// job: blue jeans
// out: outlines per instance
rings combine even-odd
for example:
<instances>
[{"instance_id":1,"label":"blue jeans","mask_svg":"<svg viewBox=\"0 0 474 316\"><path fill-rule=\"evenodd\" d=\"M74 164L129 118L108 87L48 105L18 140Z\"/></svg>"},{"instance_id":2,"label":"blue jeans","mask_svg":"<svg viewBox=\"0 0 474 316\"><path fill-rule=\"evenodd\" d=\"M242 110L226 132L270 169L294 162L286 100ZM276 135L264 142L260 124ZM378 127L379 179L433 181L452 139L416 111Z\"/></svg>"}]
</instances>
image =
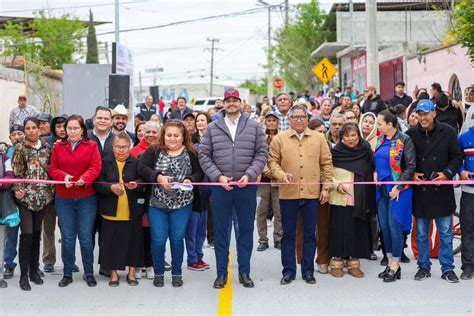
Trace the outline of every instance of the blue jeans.
<instances>
[{"instance_id":1,"label":"blue jeans","mask_svg":"<svg viewBox=\"0 0 474 316\"><path fill-rule=\"evenodd\" d=\"M153 265L155 275L164 275L164 265L166 246L166 242L168 238L170 240L172 275L182 275L182 266L184 251L184 238L189 218L192 211L192 203L182 208L170 210L171 209L163 209L149 206L148 217L150 225L152 248Z\"/></svg>"},{"instance_id":2,"label":"blue jeans","mask_svg":"<svg viewBox=\"0 0 474 316\"><path fill-rule=\"evenodd\" d=\"M64 265L64 276L72 277L75 260L76 238L80 239L79 240L84 272L85 276L94 276L93 265L94 260L93 255L93 241L92 239L97 210L97 200L95 196L80 198L64 198L56 197L55 203L56 211L58 218L62 241L62 258Z\"/></svg>"},{"instance_id":3,"label":"blue jeans","mask_svg":"<svg viewBox=\"0 0 474 316\"><path fill-rule=\"evenodd\" d=\"M187 260L188 264L195 263L203 259L203 245L206 238L207 223L208 217L208 211L196 212L192 211L187 226L185 240L186 238L186 247L188 258Z\"/></svg>"},{"instance_id":4,"label":"blue jeans","mask_svg":"<svg viewBox=\"0 0 474 316\"><path fill-rule=\"evenodd\" d=\"M280 208L283 233L281 241L281 259L283 267L282 274L296 276L296 237L298 213L301 212L303 229L302 258L301 268L303 276L314 274L314 259L316 251L316 229L320 202L316 199L307 199L285 200L280 200Z\"/></svg>"},{"instance_id":5,"label":"blue jeans","mask_svg":"<svg viewBox=\"0 0 474 316\"><path fill-rule=\"evenodd\" d=\"M442 273L454 270L453 244L452 216L447 216L445 217L435 218L436 227L439 233L440 239L439 255L438 256ZM416 218L416 238L418 247L419 255L417 263L420 268L425 268L430 271L431 265L429 257L430 253L429 248L429 230L431 219L420 218Z\"/></svg>"},{"instance_id":6,"label":"blue jeans","mask_svg":"<svg viewBox=\"0 0 474 316\"><path fill-rule=\"evenodd\" d=\"M234 210L237 217L238 228L236 229L237 241L237 258L240 274L250 274L250 262L253 246L253 235L256 210L256 186L250 186L239 188L235 186L231 191L226 191L225 188L212 186L211 189L211 197L212 203L216 260L217 274L226 276L227 272L229 257L230 231Z\"/></svg>"},{"instance_id":7,"label":"blue jeans","mask_svg":"<svg viewBox=\"0 0 474 316\"><path fill-rule=\"evenodd\" d=\"M387 257L392 259L393 261L400 262L401 257L404 245L404 236L402 227L400 223L398 223L392 213L391 205L391 201L387 191L384 186L381 191L381 195L378 202L378 217L380 228L382 232L383 240Z\"/></svg>"},{"instance_id":8,"label":"blue jeans","mask_svg":"<svg viewBox=\"0 0 474 316\"><path fill-rule=\"evenodd\" d=\"M20 225L12 227L5 226L4 254L3 252L4 258L5 268L9 268L13 269L18 265L14 261L17 254L18 237L18 233Z\"/></svg>"}]
</instances>

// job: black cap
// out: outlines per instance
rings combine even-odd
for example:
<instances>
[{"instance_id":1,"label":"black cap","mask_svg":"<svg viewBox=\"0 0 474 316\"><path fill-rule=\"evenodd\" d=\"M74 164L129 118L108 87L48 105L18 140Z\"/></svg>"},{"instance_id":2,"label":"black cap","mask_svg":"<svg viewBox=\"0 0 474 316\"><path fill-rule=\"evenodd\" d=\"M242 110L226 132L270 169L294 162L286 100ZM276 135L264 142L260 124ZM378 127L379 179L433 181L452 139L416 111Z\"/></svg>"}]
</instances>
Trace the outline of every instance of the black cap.
<instances>
[{"instance_id":1,"label":"black cap","mask_svg":"<svg viewBox=\"0 0 474 316\"><path fill-rule=\"evenodd\" d=\"M18 124L15 124L11 126L10 129L10 134L14 132L19 131L24 132L23 126Z\"/></svg>"},{"instance_id":2,"label":"black cap","mask_svg":"<svg viewBox=\"0 0 474 316\"><path fill-rule=\"evenodd\" d=\"M189 113L185 114L182 118L183 122L188 116L192 116L193 118L194 119L195 119L195 115L192 113Z\"/></svg>"}]
</instances>

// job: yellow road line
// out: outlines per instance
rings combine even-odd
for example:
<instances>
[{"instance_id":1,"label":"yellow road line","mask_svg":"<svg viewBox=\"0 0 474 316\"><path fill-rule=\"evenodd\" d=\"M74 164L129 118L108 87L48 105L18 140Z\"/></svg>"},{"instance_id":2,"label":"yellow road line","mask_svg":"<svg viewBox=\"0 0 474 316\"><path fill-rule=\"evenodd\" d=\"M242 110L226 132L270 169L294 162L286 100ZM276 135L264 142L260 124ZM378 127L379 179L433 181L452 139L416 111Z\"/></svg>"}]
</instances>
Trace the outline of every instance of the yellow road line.
<instances>
[{"instance_id":1,"label":"yellow road line","mask_svg":"<svg viewBox=\"0 0 474 316\"><path fill-rule=\"evenodd\" d=\"M229 254L229 259L227 284L224 288L219 290L218 307L217 316L221 316L225 315L228 316L232 315L232 302L233 286L232 263L232 256L230 251Z\"/></svg>"}]
</instances>

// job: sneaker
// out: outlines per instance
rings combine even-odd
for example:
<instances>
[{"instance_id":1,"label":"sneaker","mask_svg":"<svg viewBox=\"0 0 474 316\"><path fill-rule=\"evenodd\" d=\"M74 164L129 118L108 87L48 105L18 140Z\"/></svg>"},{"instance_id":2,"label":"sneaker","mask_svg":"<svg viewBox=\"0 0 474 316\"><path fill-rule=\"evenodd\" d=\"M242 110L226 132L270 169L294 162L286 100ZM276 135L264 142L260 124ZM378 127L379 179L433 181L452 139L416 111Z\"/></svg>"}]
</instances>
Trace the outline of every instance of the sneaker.
<instances>
[{"instance_id":1,"label":"sneaker","mask_svg":"<svg viewBox=\"0 0 474 316\"><path fill-rule=\"evenodd\" d=\"M5 280L1 279L0 280L0 288L7 288L8 286L7 282Z\"/></svg>"},{"instance_id":2,"label":"sneaker","mask_svg":"<svg viewBox=\"0 0 474 316\"><path fill-rule=\"evenodd\" d=\"M206 269L210 269L210 265L205 262L201 259L201 260L198 261L198 263Z\"/></svg>"},{"instance_id":3,"label":"sneaker","mask_svg":"<svg viewBox=\"0 0 474 316\"><path fill-rule=\"evenodd\" d=\"M155 278L154 270L153 267L147 267L146 270L146 278L152 280Z\"/></svg>"},{"instance_id":4,"label":"sneaker","mask_svg":"<svg viewBox=\"0 0 474 316\"><path fill-rule=\"evenodd\" d=\"M258 248L257 246L257 251L259 252L264 251L269 248L269 247L268 243L259 243Z\"/></svg>"},{"instance_id":5,"label":"sneaker","mask_svg":"<svg viewBox=\"0 0 474 316\"><path fill-rule=\"evenodd\" d=\"M37 273L38 271L38 275L42 278L45 276L43 270L42 272L40 268L38 268Z\"/></svg>"},{"instance_id":6,"label":"sneaker","mask_svg":"<svg viewBox=\"0 0 474 316\"><path fill-rule=\"evenodd\" d=\"M215 247L215 245L214 240L210 240L212 241L208 241L208 247L212 249L216 248Z\"/></svg>"},{"instance_id":7,"label":"sneaker","mask_svg":"<svg viewBox=\"0 0 474 316\"><path fill-rule=\"evenodd\" d=\"M198 262L194 262L196 263L189 263L187 264L187 268L190 270L199 271L203 271L206 269Z\"/></svg>"},{"instance_id":8,"label":"sneaker","mask_svg":"<svg viewBox=\"0 0 474 316\"><path fill-rule=\"evenodd\" d=\"M10 279L12 278L14 274L14 270L16 269L12 268L7 268L9 267L5 268L3 275L3 279Z\"/></svg>"},{"instance_id":9,"label":"sneaker","mask_svg":"<svg viewBox=\"0 0 474 316\"><path fill-rule=\"evenodd\" d=\"M78 273L80 271L79 267L75 264L74 263L73 272L74 273Z\"/></svg>"},{"instance_id":10,"label":"sneaker","mask_svg":"<svg viewBox=\"0 0 474 316\"><path fill-rule=\"evenodd\" d=\"M142 279L142 269L140 268L139 267L136 271L135 276L136 279Z\"/></svg>"},{"instance_id":11,"label":"sneaker","mask_svg":"<svg viewBox=\"0 0 474 316\"><path fill-rule=\"evenodd\" d=\"M44 272L49 273L53 273L54 271L54 265L52 264L45 264L44 267Z\"/></svg>"},{"instance_id":12,"label":"sneaker","mask_svg":"<svg viewBox=\"0 0 474 316\"><path fill-rule=\"evenodd\" d=\"M431 276L431 274L429 270L425 268L421 267L415 275L414 278L415 280L420 281L424 280L429 277Z\"/></svg>"},{"instance_id":13,"label":"sneaker","mask_svg":"<svg viewBox=\"0 0 474 316\"><path fill-rule=\"evenodd\" d=\"M170 264L166 261L164 262L165 270L166 271L171 271L172 268Z\"/></svg>"},{"instance_id":14,"label":"sneaker","mask_svg":"<svg viewBox=\"0 0 474 316\"><path fill-rule=\"evenodd\" d=\"M445 280L450 283L459 283L459 280L457 276L454 271L450 270L452 271L448 271L442 274L441 278Z\"/></svg>"},{"instance_id":15,"label":"sneaker","mask_svg":"<svg viewBox=\"0 0 474 316\"><path fill-rule=\"evenodd\" d=\"M468 268L465 268L460 277L463 280L471 280L472 278L472 271L470 267L466 267Z\"/></svg>"}]
</instances>

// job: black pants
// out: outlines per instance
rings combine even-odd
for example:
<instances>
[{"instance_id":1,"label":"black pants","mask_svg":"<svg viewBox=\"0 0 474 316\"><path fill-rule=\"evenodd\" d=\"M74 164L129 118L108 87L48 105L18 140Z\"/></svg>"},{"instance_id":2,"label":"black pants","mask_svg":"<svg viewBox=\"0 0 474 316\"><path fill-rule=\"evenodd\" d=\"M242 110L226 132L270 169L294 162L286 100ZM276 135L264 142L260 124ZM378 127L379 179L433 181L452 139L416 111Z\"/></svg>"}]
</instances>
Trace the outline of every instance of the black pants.
<instances>
[{"instance_id":1,"label":"black pants","mask_svg":"<svg viewBox=\"0 0 474 316\"><path fill-rule=\"evenodd\" d=\"M207 232L207 241L209 242L213 242L214 240L214 234L213 223L212 208L210 204L209 205L208 213Z\"/></svg>"},{"instance_id":2,"label":"black pants","mask_svg":"<svg viewBox=\"0 0 474 316\"><path fill-rule=\"evenodd\" d=\"M37 273L39 266L39 260L40 244L42 224L44 215L44 210L34 211L27 209L24 205L19 205L20 213L20 219L21 221L20 226L21 230L19 248L19 261L21 273L24 276L28 274Z\"/></svg>"},{"instance_id":3,"label":"black pants","mask_svg":"<svg viewBox=\"0 0 474 316\"><path fill-rule=\"evenodd\" d=\"M461 242L462 242L461 249L462 254L461 258L462 262L462 270L469 266L472 269L474 269L474 194L463 192L462 193L460 204L460 224L462 233Z\"/></svg>"}]
</instances>

